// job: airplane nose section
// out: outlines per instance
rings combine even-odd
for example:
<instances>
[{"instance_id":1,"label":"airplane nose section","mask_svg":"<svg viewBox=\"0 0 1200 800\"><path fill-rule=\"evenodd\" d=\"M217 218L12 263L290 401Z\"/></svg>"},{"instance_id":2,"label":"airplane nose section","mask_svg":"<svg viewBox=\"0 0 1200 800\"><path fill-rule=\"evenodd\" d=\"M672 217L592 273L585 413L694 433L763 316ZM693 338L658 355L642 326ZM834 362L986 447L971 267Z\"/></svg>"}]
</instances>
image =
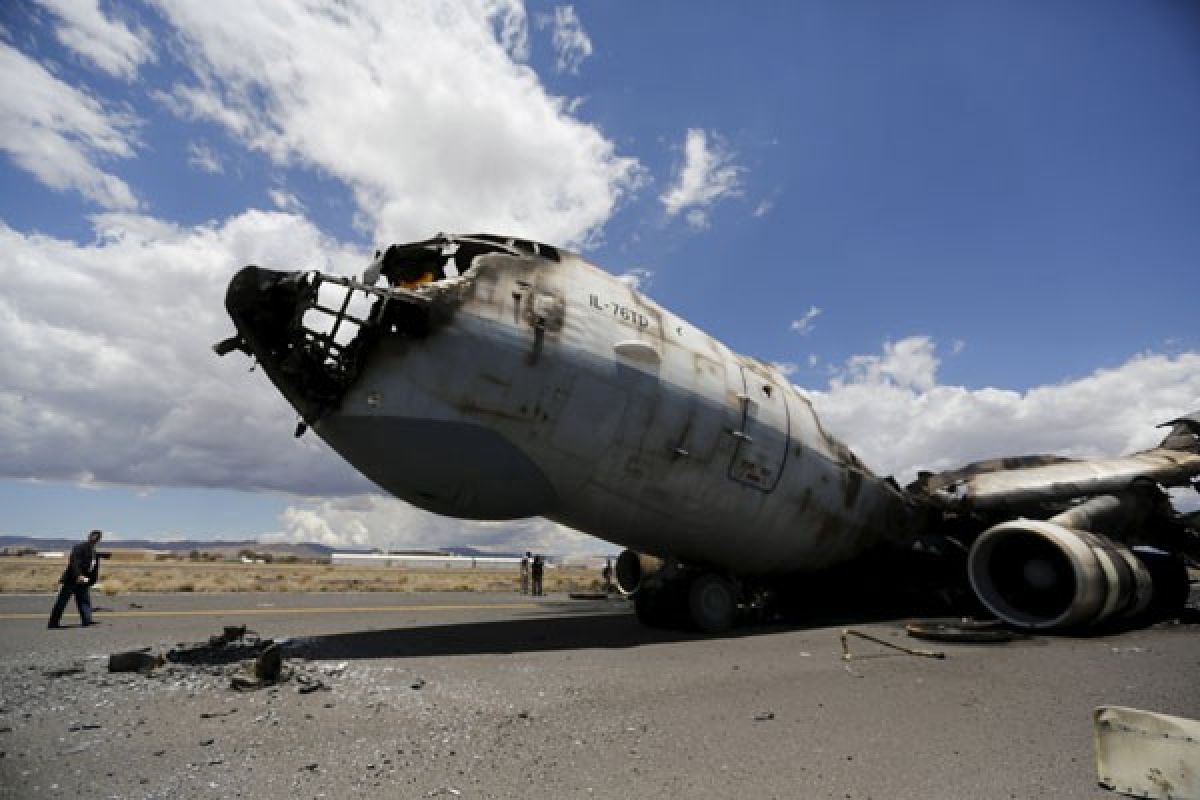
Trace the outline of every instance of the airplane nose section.
<instances>
[{"instance_id":1,"label":"airplane nose section","mask_svg":"<svg viewBox=\"0 0 1200 800\"><path fill-rule=\"evenodd\" d=\"M343 398L349 394L380 340L388 335L417 340L427 333L432 312L421 296L393 289L381 292L352 280L311 271L283 272L248 265L233 276L226 291L225 306L238 334L213 347L219 355L238 349L254 357L274 384L318 434L358 470L391 493L427 510L462 518L511 519L540 514L554 507L558 497L545 472L525 453L494 430L463 420L436 420L421 417L419 412L438 400L417 392L410 403L398 400L396 408L384 412L368 407L343 408Z\"/></svg>"},{"instance_id":2,"label":"airplane nose section","mask_svg":"<svg viewBox=\"0 0 1200 800\"><path fill-rule=\"evenodd\" d=\"M237 349L249 349L251 354L261 359L284 345L289 325L304 295L304 272L283 272L247 265L235 274L228 285L225 298L225 307L246 347Z\"/></svg>"},{"instance_id":3,"label":"airplane nose section","mask_svg":"<svg viewBox=\"0 0 1200 800\"><path fill-rule=\"evenodd\" d=\"M237 349L249 354L258 362L275 385L306 420L317 417L331 401L335 402L345 388L331 387L319 364L306 357L306 338L301 321L306 306L315 303L316 289L312 273L299 271L289 272L246 266L235 274L228 285L225 298L225 307L237 330L237 335L215 345L214 350L220 356Z\"/></svg>"},{"instance_id":4,"label":"airplane nose section","mask_svg":"<svg viewBox=\"0 0 1200 800\"><path fill-rule=\"evenodd\" d=\"M236 349L253 356L263 367L267 375L310 425L338 408L377 345L386 336L418 340L429 336L436 325L444 324L452 315L453 298L437 300L429 293L402 287L379 289L347 277L311 271L284 272L248 265L233 276L226 291L225 307L237 329L237 335L213 346L220 356Z\"/></svg>"},{"instance_id":5,"label":"airplane nose section","mask_svg":"<svg viewBox=\"0 0 1200 800\"><path fill-rule=\"evenodd\" d=\"M219 355L240 349L255 358L278 388L309 424L338 407L344 394L354 382L364 361L387 327L383 312L388 304L384 298L350 279L308 271L283 272L248 265L233 276L226 291L225 306L237 330L237 335L213 346Z\"/></svg>"}]
</instances>

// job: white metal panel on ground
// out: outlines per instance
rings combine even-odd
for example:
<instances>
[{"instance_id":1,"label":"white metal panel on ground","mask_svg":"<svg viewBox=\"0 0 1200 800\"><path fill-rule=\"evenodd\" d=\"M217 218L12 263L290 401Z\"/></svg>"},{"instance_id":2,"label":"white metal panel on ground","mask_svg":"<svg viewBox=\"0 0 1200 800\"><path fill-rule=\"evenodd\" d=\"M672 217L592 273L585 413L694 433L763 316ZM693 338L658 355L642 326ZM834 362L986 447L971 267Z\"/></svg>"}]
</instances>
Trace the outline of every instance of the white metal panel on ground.
<instances>
[{"instance_id":1,"label":"white metal panel on ground","mask_svg":"<svg viewBox=\"0 0 1200 800\"><path fill-rule=\"evenodd\" d=\"M1098 777L1101 785L1127 795L1142 798L1160 798L1174 800L1200 800L1200 721L1129 708L1104 706L1094 709L1095 743Z\"/></svg>"}]
</instances>

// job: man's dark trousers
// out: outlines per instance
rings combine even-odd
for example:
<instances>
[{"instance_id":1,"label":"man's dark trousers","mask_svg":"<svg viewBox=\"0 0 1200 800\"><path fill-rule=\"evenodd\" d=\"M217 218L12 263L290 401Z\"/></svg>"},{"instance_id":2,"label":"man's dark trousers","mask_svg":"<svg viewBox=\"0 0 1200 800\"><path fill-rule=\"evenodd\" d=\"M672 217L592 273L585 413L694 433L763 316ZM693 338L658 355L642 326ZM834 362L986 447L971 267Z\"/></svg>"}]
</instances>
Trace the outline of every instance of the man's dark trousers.
<instances>
[{"instance_id":1,"label":"man's dark trousers","mask_svg":"<svg viewBox=\"0 0 1200 800\"><path fill-rule=\"evenodd\" d=\"M74 595L77 608L83 625L92 625L92 608L90 600L90 593L88 584L78 583L69 583L64 581L61 588L51 613L49 624L53 626L59 625L63 613L66 607L69 598Z\"/></svg>"}]
</instances>

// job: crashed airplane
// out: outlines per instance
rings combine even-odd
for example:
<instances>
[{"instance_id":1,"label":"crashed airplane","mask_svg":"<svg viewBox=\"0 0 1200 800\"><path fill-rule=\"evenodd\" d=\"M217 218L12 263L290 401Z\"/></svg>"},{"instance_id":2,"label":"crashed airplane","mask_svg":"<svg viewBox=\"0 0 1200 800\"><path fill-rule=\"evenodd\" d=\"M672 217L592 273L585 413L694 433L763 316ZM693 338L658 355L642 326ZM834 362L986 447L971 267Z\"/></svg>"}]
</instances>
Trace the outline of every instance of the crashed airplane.
<instances>
[{"instance_id":1,"label":"crashed airplane","mask_svg":"<svg viewBox=\"0 0 1200 800\"><path fill-rule=\"evenodd\" d=\"M906 489L874 473L820 424L809 401L773 366L738 354L582 257L546 244L494 235L441 235L425 241L389 246L359 280L312 271L280 272L249 265L232 277L225 301L237 334L213 347L220 356L238 349L253 358L300 415L297 436L309 427L368 478L399 498L431 512L462 518L500 520L540 515L628 548L618 560L617 577L644 622L717 632L729 628L746 609L762 609L788 585L881 548L957 553L976 600L1009 625L1038 630L1076 630L1138 615L1188 595L1184 558L1200 558L1198 536L1172 508L1165 487L1200 487L1200 412L1174 419L1158 448L1118 458L1086 461L1034 455L976 463L951 472L924 474Z\"/></svg>"}]
</instances>

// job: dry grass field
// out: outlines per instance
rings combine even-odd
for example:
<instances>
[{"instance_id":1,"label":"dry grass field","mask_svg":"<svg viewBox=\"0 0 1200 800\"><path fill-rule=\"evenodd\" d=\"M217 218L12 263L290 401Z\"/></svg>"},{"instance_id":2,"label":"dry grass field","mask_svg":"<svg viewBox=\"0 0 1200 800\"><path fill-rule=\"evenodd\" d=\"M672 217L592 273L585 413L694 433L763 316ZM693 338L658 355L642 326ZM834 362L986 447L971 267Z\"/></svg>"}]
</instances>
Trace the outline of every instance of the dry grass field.
<instances>
[{"instance_id":1,"label":"dry grass field","mask_svg":"<svg viewBox=\"0 0 1200 800\"><path fill-rule=\"evenodd\" d=\"M222 592L291 591L314 592L358 591L413 592L436 591L517 591L520 585L516 569L409 569L397 567L360 567L313 564L251 564L223 562L162 561L162 562L114 560L103 562L97 592L110 595L132 592ZM0 592L51 592L57 590L57 581L63 569L63 562L39 558L9 557L0 559ZM598 590L602 585L597 571L579 568L546 569L543 589L548 592Z\"/></svg>"}]
</instances>

